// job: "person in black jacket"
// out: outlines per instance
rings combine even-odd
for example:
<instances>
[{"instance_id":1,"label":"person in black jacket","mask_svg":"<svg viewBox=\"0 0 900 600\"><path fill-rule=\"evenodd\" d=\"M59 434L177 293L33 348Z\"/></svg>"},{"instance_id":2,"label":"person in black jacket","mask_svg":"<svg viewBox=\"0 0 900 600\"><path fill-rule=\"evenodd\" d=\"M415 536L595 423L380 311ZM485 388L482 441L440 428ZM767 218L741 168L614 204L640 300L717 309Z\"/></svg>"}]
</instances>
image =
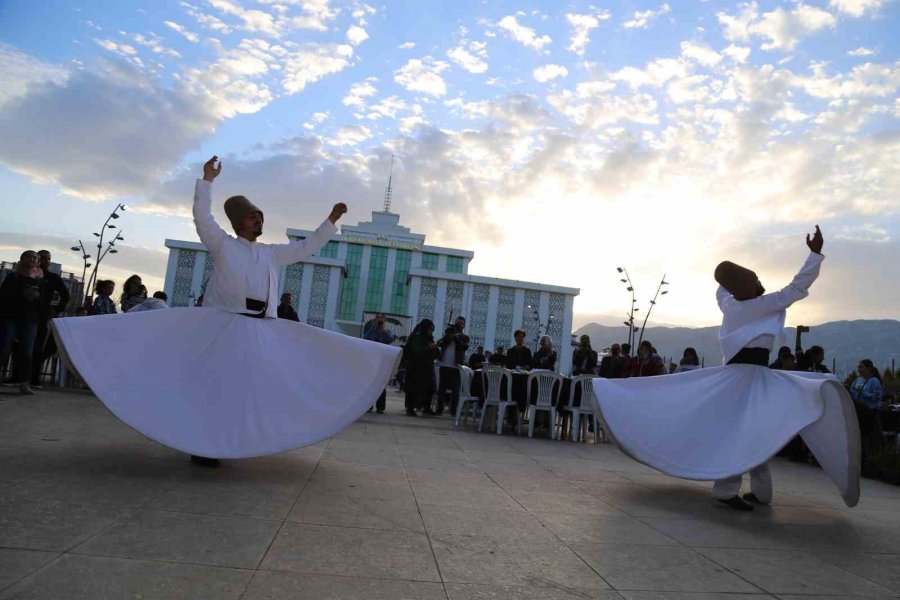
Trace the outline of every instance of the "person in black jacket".
<instances>
[{"instance_id":1,"label":"person in black jacket","mask_svg":"<svg viewBox=\"0 0 900 600\"><path fill-rule=\"evenodd\" d=\"M487 357L484 351L484 346L478 346L475 352L470 355L468 361L468 366L474 371L482 368L487 361Z\"/></svg>"},{"instance_id":2,"label":"person in black jacket","mask_svg":"<svg viewBox=\"0 0 900 600\"><path fill-rule=\"evenodd\" d=\"M519 329L514 332L515 345L509 349L506 355L506 367L509 369L521 368L526 370L531 368L533 358L531 350L523 344L527 335L526 331Z\"/></svg>"},{"instance_id":3,"label":"person in black jacket","mask_svg":"<svg viewBox=\"0 0 900 600\"><path fill-rule=\"evenodd\" d=\"M41 388L41 366L43 362L55 354L57 349L55 339L50 334L48 324L50 319L56 318L61 312L65 312L70 300L70 293L60 275L49 270L52 259L51 251L41 249L38 253L39 267L42 271L44 284L43 288L41 312L40 312L34 348L31 375L31 387Z\"/></svg>"},{"instance_id":4,"label":"person in black jacket","mask_svg":"<svg viewBox=\"0 0 900 600\"><path fill-rule=\"evenodd\" d=\"M281 319L285 319L299 322L299 318L292 305L293 298L291 293L286 292L282 294L280 303L277 309L277 317Z\"/></svg>"},{"instance_id":5,"label":"person in black jacket","mask_svg":"<svg viewBox=\"0 0 900 600\"><path fill-rule=\"evenodd\" d=\"M36 335L43 306L42 291L44 284L41 270L38 266L38 254L29 250L22 253L15 271L8 274L0 287L0 367L6 367L12 352L14 340L18 339L16 363L20 370L20 393L29 395L34 393L30 386L30 376Z\"/></svg>"},{"instance_id":6,"label":"person in black jacket","mask_svg":"<svg viewBox=\"0 0 900 600\"><path fill-rule=\"evenodd\" d=\"M615 378L622 378L623 368L628 359L621 355L621 348L619 344L615 343L610 347L610 354L602 358L600 365L599 372L599 376L610 379Z\"/></svg>"},{"instance_id":7,"label":"person in black jacket","mask_svg":"<svg viewBox=\"0 0 900 600\"><path fill-rule=\"evenodd\" d=\"M579 347L573 351L572 362L572 373L574 376L587 374L591 375L595 373L598 359L598 353L591 348L589 335L582 335L579 340Z\"/></svg>"}]
</instances>

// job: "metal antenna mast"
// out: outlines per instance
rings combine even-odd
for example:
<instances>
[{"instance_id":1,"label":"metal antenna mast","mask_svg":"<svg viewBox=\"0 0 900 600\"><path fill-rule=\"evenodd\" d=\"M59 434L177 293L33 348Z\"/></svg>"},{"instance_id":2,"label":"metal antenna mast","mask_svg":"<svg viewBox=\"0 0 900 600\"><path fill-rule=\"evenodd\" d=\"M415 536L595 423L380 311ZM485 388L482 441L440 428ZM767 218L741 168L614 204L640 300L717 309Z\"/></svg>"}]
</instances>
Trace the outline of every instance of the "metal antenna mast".
<instances>
[{"instance_id":1,"label":"metal antenna mast","mask_svg":"<svg viewBox=\"0 0 900 600\"><path fill-rule=\"evenodd\" d=\"M384 212L388 213L390 212L392 196L392 171L394 160L394 156L392 153L390 169L389 178L385 193L384 202Z\"/></svg>"}]
</instances>

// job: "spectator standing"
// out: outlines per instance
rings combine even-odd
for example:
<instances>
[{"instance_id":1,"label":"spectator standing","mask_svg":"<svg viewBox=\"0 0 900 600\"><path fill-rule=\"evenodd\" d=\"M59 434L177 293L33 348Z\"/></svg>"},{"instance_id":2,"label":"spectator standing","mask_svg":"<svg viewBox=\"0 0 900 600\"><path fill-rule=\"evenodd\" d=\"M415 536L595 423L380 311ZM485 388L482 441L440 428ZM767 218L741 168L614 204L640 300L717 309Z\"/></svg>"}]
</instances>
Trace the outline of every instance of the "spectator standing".
<instances>
[{"instance_id":1,"label":"spectator standing","mask_svg":"<svg viewBox=\"0 0 900 600\"><path fill-rule=\"evenodd\" d=\"M507 352L505 363L508 369L530 369L532 364L533 359L531 350L523 344L527 335L526 331L519 329L514 332L515 345Z\"/></svg>"},{"instance_id":2,"label":"spectator standing","mask_svg":"<svg viewBox=\"0 0 900 600\"><path fill-rule=\"evenodd\" d=\"M594 374L597 365L598 357L597 352L592 349L589 336L583 334L579 339L579 346L573 351L572 362L572 371L573 375ZM618 346L616 343L617 349L618 353Z\"/></svg>"},{"instance_id":3,"label":"spectator standing","mask_svg":"<svg viewBox=\"0 0 900 600\"><path fill-rule=\"evenodd\" d=\"M128 310L129 313L132 313L169 308L167 301L167 295L161 291L156 291L152 297Z\"/></svg>"},{"instance_id":4,"label":"spectator standing","mask_svg":"<svg viewBox=\"0 0 900 600\"><path fill-rule=\"evenodd\" d=\"M34 346L41 314L44 309L42 290L44 283L37 253L29 250L23 252L14 272L8 274L0 287L0 367L4 367L8 364L13 347L13 342L18 339L15 362L19 369L19 385L21 394L30 395L34 393L30 386L32 361L34 356Z\"/></svg>"},{"instance_id":5,"label":"spectator standing","mask_svg":"<svg viewBox=\"0 0 900 600\"><path fill-rule=\"evenodd\" d=\"M664 366L659 356L655 353L651 342L645 340L640 343L637 356L631 358L626 364L623 370L623 377L640 377L661 375L664 374Z\"/></svg>"},{"instance_id":6,"label":"spectator standing","mask_svg":"<svg viewBox=\"0 0 900 600\"><path fill-rule=\"evenodd\" d=\"M109 280L100 280L96 286L96 292L97 296L94 300L90 312L91 315L96 315L117 314L115 304L111 297L114 292L115 285L113 281Z\"/></svg>"},{"instance_id":7,"label":"spectator standing","mask_svg":"<svg viewBox=\"0 0 900 600\"><path fill-rule=\"evenodd\" d=\"M386 316L382 313L378 313L373 321L369 324L369 328L364 333L364 339L375 342L390 345L395 341L396 337L386 328ZM376 402L375 408L378 414L383 414L386 407L386 389L382 391ZM279 318L288 318L290 317L281 317L281 306L279 306ZM284 303L284 294L282 297L282 306ZM293 316L297 317L295 311ZM371 412L371 406L368 411ZM292 320L300 320L296 318ZM290 301L288 305L290 308ZM290 296L290 294L285 295Z\"/></svg>"},{"instance_id":8,"label":"spectator standing","mask_svg":"<svg viewBox=\"0 0 900 600\"><path fill-rule=\"evenodd\" d=\"M623 370L626 363L630 358L622 355L621 352L622 347L627 347L628 343L621 346L615 342L610 348L610 354L603 357L600 363L599 372L600 377L611 379L623 377Z\"/></svg>"},{"instance_id":9,"label":"spectator standing","mask_svg":"<svg viewBox=\"0 0 900 600\"><path fill-rule=\"evenodd\" d=\"M135 274L126 279L123 285L123 291L120 300L120 306L123 313L127 312L134 307L142 303L147 299L147 292L146 287L142 284L142 280L139 275Z\"/></svg>"},{"instance_id":10,"label":"spectator standing","mask_svg":"<svg viewBox=\"0 0 900 600\"><path fill-rule=\"evenodd\" d=\"M447 391L450 390L450 404L451 414L455 414L460 392L460 373L457 365L465 364L465 354L470 342L469 338L464 332L466 320L460 315L452 326L448 327L438 345L440 349L440 366L439 371L440 379L437 410L436 415L442 415L444 407ZM425 415L431 412L427 409Z\"/></svg>"},{"instance_id":11,"label":"spectator standing","mask_svg":"<svg viewBox=\"0 0 900 600\"><path fill-rule=\"evenodd\" d=\"M632 358L630 353L631 349L631 345L628 343L622 343L621 346L621 356L623 360L627 362Z\"/></svg>"},{"instance_id":12,"label":"spectator standing","mask_svg":"<svg viewBox=\"0 0 900 600\"><path fill-rule=\"evenodd\" d=\"M439 350L433 339L434 325L430 319L423 319L414 329L409 338L404 350L406 361L405 407L407 416L417 416L415 410L425 408L426 402L430 405L430 400L434 384L434 360L438 357Z\"/></svg>"},{"instance_id":13,"label":"spectator standing","mask_svg":"<svg viewBox=\"0 0 900 600\"><path fill-rule=\"evenodd\" d=\"M292 306L293 298L291 293L286 292L282 294L279 306L277 308L277 318L299 322L299 317Z\"/></svg>"},{"instance_id":14,"label":"spectator standing","mask_svg":"<svg viewBox=\"0 0 900 600\"><path fill-rule=\"evenodd\" d=\"M55 340L50 334L48 324L50 319L57 317L60 312L64 312L70 300L70 294L60 275L49 270L52 259L50 250L39 250L38 255L38 265L42 272L44 285L42 289L42 304L35 341L31 374L31 387L41 389L41 367L46 359L50 358L57 351Z\"/></svg>"},{"instance_id":15,"label":"spectator standing","mask_svg":"<svg viewBox=\"0 0 900 600\"><path fill-rule=\"evenodd\" d=\"M825 359L825 351L821 346L815 345L808 349L804 355L804 370L811 372L824 373L830 373L830 370L823 364Z\"/></svg>"},{"instance_id":16,"label":"spectator standing","mask_svg":"<svg viewBox=\"0 0 900 600\"><path fill-rule=\"evenodd\" d=\"M683 353L683 356L675 370L676 373L685 372L695 370L700 368L700 362L699 357L696 351L693 347L686 347Z\"/></svg>"},{"instance_id":17,"label":"spectator standing","mask_svg":"<svg viewBox=\"0 0 900 600\"><path fill-rule=\"evenodd\" d=\"M856 409L859 424L864 460L883 447L881 423L879 412L883 399L883 387L879 371L870 359L861 359L857 366L858 377L852 383L849 390Z\"/></svg>"},{"instance_id":18,"label":"spectator standing","mask_svg":"<svg viewBox=\"0 0 900 600\"><path fill-rule=\"evenodd\" d=\"M534 354L531 367L535 369L544 369L554 371L556 370L557 353L553 350L552 339L547 335L540 337L538 351Z\"/></svg>"},{"instance_id":19,"label":"spectator standing","mask_svg":"<svg viewBox=\"0 0 900 600\"><path fill-rule=\"evenodd\" d=\"M468 366L474 371L482 368L485 363L487 363L488 358L485 353L483 346L478 346L475 352L471 354L468 360Z\"/></svg>"},{"instance_id":20,"label":"spectator standing","mask_svg":"<svg viewBox=\"0 0 900 600\"><path fill-rule=\"evenodd\" d=\"M785 355L789 355L793 356L790 346L781 346L777 353L776 360L769 364L769 369L781 370L783 365L782 358Z\"/></svg>"}]
</instances>

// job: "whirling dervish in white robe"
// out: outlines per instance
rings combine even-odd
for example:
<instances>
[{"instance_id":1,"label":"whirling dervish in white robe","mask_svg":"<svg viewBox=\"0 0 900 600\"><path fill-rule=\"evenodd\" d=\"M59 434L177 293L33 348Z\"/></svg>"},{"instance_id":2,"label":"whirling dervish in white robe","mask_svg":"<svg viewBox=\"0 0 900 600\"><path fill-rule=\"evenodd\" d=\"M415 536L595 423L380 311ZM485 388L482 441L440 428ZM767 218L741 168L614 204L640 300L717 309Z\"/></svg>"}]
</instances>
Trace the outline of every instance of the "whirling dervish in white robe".
<instances>
[{"instance_id":1,"label":"whirling dervish in white robe","mask_svg":"<svg viewBox=\"0 0 900 600\"><path fill-rule=\"evenodd\" d=\"M262 232L263 212L242 196L229 197L224 208L238 236L231 236L217 224L211 213L211 181L222 171L214 156L204 167L204 178L196 183L193 214L198 235L215 262L205 290L203 306L101 316L55 319L52 324L64 359L83 378L100 400L121 420L149 438L177 450L208 459L250 457L286 451L316 443L339 432L365 413L386 386L400 357L400 348L366 341L297 322L276 318L278 273L282 267L309 258L322 247L337 230L335 223L347 210L343 203L336 204L331 214L309 239L282 244L265 244L254 241Z\"/></svg>"},{"instance_id":2,"label":"whirling dervish in white robe","mask_svg":"<svg viewBox=\"0 0 900 600\"><path fill-rule=\"evenodd\" d=\"M808 296L809 288L818 276L823 261L821 232L817 226L813 239L805 238L811 251L802 268L787 287L768 295L754 272L729 262L721 263L716 270L718 304L723 314L720 336L724 365L671 375L625 379L595 379L596 414L619 447L631 457L666 474L686 479L715 481L713 496L738 510L752 510L754 504L769 504L772 500L772 481L767 462L786 444L799 433L848 506L855 506L859 500L860 440L856 414L849 393L833 375L773 370L767 367L769 353L783 330L788 306ZM742 475L750 472L751 492L740 497Z\"/></svg>"}]
</instances>

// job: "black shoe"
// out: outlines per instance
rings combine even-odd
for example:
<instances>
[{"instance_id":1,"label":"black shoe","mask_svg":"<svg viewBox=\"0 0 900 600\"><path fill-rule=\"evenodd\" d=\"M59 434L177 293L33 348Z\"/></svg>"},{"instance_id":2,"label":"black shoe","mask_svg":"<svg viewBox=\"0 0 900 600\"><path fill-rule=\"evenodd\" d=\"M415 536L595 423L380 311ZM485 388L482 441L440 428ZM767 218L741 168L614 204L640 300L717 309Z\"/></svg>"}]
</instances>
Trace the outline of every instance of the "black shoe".
<instances>
[{"instance_id":1,"label":"black shoe","mask_svg":"<svg viewBox=\"0 0 900 600\"><path fill-rule=\"evenodd\" d=\"M766 506L770 505L770 502L764 502L759 499L754 493L750 492L743 495L743 500L750 503L762 506Z\"/></svg>"},{"instance_id":2,"label":"black shoe","mask_svg":"<svg viewBox=\"0 0 900 600\"><path fill-rule=\"evenodd\" d=\"M380 410L376 410L377 414L384 414L385 411L382 409Z\"/></svg>"},{"instance_id":3,"label":"black shoe","mask_svg":"<svg viewBox=\"0 0 900 600\"><path fill-rule=\"evenodd\" d=\"M218 468L221 464L219 459L205 457L193 455L191 457L191 462L200 466L212 468Z\"/></svg>"},{"instance_id":4,"label":"black shoe","mask_svg":"<svg viewBox=\"0 0 900 600\"><path fill-rule=\"evenodd\" d=\"M425 408L427 409L422 410L422 416L435 416L436 413L429 408Z\"/></svg>"},{"instance_id":5,"label":"black shoe","mask_svg":"<svg viewBox=\"0 0 900 600\"><path fill-rule=\"evenodd\" d=\"M717 500L725 504L731 508L741 511L750 511L754 510L753 505L746 502L739 496L734 496L727 498L721 498Z\"/></svg>"},{"instance_id":6,"label":"black shoe","mask_svg":"<svg viewBox=\"0 0 900 600\"><path fill-rule=\"evenodd\" d=\"M414 417L418 417L418 415L415 411L415 410L408 409L406 412L406 415L409 416Z\"/></svg>"},{"instance_id":7,"label":"black shoe","mask_svg":"<svg viewBox=\"0 0 900 600\"><path fill-rule=\"evenodd\" d=\"M367 411L367 413L371 413L373 410L373 409L371 406Z\"/></svg>"}]
</instances>

